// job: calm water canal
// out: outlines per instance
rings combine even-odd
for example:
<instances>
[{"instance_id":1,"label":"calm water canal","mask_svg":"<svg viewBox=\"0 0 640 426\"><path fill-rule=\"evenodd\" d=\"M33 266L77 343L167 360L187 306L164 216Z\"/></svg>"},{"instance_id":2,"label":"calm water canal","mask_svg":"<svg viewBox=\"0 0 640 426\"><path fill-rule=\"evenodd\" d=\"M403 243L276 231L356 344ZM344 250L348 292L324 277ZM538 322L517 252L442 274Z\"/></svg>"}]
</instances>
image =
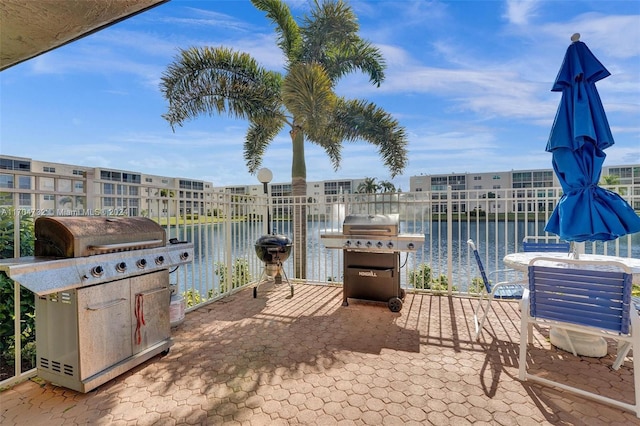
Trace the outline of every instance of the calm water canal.
<instances>
[{"instance_id":1,"label":"calm water canal","mask_svg":"<svg viewBox=\"0 0 640 426\"><path fill-rule=\"evenodd\" d=\"M521 241L525 235L544 235L545 221L524 223L520 222L452 222L452 245L448 244L447 222L410 222L404 221L400 223L401 233L425 233L425 245L406 266L411 269L422 263L430 265L435 275L447 274L447 260L450 251L454 261L453 278L455 283L466 283L470 276L475 276L475 264L468 264L468 248L466 241L470 238L475 241L482 256L488 260L486 268L490 270L503 269L502 259L506 254L521 251ZM308 270L314 274L310 279L324 281L329 277L341 277L341 251L326 249L320 240L320 233L331 226L328 221L308 222L307 232L308 252ZM208 224L187 230L186 240L194 242L196 259L224 259L226 254L223 242L228 235L224 224ZM232 224L231 235L232 258L253 256L253 244L263 233L263 224L253 222L238 222ZM629 249L626 238L631 240L631 257L640 258L640 233L629 237L624 237L620 245L619 256L628 257ZM205 271L196 261L197 266L192 273L199 274L206 280L213 280L217 284L218 278L214 272L215 265L207 264ZM275 231L293 238L293 229L291 221L274 222ZM605 245L599 242L595 244L587 243L585 249L587 253L605 253ZM608 243L606 253L616 255L613 243ZM292 262L285 262L287 274L292 275ZM406 285L407 271L401 273L403 285ZM328 258L325 262L318 262L318 257ZM401 264L406 256L401 254Z\"/></svg>"}]
</instances>

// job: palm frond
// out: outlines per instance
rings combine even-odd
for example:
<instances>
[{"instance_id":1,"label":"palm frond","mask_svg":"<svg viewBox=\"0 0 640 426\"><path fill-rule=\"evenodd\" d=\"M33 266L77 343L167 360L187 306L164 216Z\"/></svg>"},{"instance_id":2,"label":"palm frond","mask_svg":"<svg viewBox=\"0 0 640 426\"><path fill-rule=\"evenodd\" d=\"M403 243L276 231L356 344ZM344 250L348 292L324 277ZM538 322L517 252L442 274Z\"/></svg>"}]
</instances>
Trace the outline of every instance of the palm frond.
<instances>
[{"instance_id":1,"label":"palm frond","mask_svg":"<svg viewBox=\"0 0 640 426\"><path fill-rule=\"evenodd\" d=\"M162 116L174 127L201 114L215 115L224 113L237 118L249 118L262 115L274 115L281 109L280 90L282 79L281 74L263 69L250 55L225 48L193 48L180 51L179 55L163 74L161 81L160 88L164 96L169 102L168 112Z\"/></svg>"},{"instance_id":2,"label":"palm frond","mask_svg":"<svg viewBox=\"0 0 640 426\"><path fill-rule=\"evenodd\" d=\"M336 81L345 75L355 71L360 71L368 75L371 83L379 87L385 77L384 70L386 66L384 59L380 51L369 42L360 39L353 42L349 45L341 46L337 49L331 52L330 60L326 61L325 67L332 80Z\"/></svg>"},{"instance_id":3,"label":"palm frond","mask_svg":"<svg viewBox=\"0 0 640 426\"><path fill-rule=\"evenodd\" d=\"M259 119L251 120L244 144L244 157L249 172L254 173L260 168L265 151L269 144L282 129L285 123L283 120L275 119L267 117L263 117Z\"/></svg>"},{"instance_id":4,"label":"palm frond","mask_svg":"<svg viewBox=\"0 0 640 426\"><path fill-rule=\"evenodd\" d=\"M331 124L327 131L328 135L324 137L329 140L336 139L351 141L364 140L376 146L384 163L389 169L392 177L402 173L407 164L407 146L408 142L405 130L390 114L372 103L360 100L348 100L340 99L336 107Z\"/></svg>"},{"instance_id":5,"label":"palm frond","mask_svg":"<svg viewBox=\"0 0 640 426\"><path fill-rule=\"evenodd\" d=\"M369 42L358 36L359 26L356 16L350 6L340 0L338 1L325 1L321 3L315 2L316 7L309 16L305 18L304 25L300 28L304 42L302 61L306 62L317 62L323 65L332 81L335 82L340 78L353 71L360 71L368 75L371 82L378 86L384 79L384 70L386 66L381 52Z\"/></svg>"},{"instance_id":6,"label":"palm frond","mask_svg":"<svg viewBox=\"0 0 640 426\"><path fill-rule=\"evenodd\" d=\"M332 115L337 99L332 89L332 83L321 66L317 64L309 64L297 63L290 66L282 85L282 100L285 107L294 116L296 125L300 126L305 133L314 132L314 129L326 127L328 118Z\"/></svg>"},{"instance_id":7,"label":"palm frond","mask_svg":"<svg viewBox=\"0 0 640 426\"><path fill-rule=\"evenodd\" d=\"M314 61L321 62L328 47L349 43L360 38L357 34L359 30L359 26L356 16L350 6L341 0L335 1L324 1L320 2L316 0L310 15L306 16L304 20L304 25L300 27L304 43L305 57L305 61Z\"/></svg>"},{"instance_id":8,"label":"palm frond","mask_svg":"<svg viewBox=\"0 0 640 426\"><path fill-rule=\"evenodd\" d=\"M297 61L301 53L302 43L299 26L292 16L289 7L281 0L251 0L253 5L258 9L266 13L267 17L276 25L276 29L278 40L278 45L283 51L291 63Z\"/></svg>"}]
</instances>

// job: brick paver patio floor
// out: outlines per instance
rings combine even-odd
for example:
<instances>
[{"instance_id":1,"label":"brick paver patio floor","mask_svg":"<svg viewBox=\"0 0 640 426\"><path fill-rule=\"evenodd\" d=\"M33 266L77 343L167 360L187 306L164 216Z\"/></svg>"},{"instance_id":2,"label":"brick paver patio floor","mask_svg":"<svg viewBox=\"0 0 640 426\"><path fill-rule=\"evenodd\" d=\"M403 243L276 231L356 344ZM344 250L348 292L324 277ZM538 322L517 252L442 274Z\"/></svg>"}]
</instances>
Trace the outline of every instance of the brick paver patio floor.
<instances>
[{"instance_id":1,"label":"brick paver patio floor","mask_svg":"<svg viewBox=\"0 0 640 426\"><path fill-rule=\"evenodd\" d=\"M33 379L0 393L0 425L82 425L89 424L132 425L215 424L261 425L286 424L332 425L432 424L437 425L561 425L640 424L633 414L568 393L517 379L519 328L518 304L509 302L497 303L479 342L471 341L472 316L471 299L408 293L401 313L393 313L383 305L356 301L342 308L341 288L298 284L292 299L286 286L262 285L255 300L250 288L191 312L173 333L174 345L168 355L152 359L85 395ZM528 360L534 366L543 365L549 374L567 376L573 384L596 389L605 395L633 401L631 360L627 359L619 371L611 371L616 349L611 344L608 356L598 359L574 356L549 346L545 330L536 330L534 348Z\"/></svg>"}]
</instances>

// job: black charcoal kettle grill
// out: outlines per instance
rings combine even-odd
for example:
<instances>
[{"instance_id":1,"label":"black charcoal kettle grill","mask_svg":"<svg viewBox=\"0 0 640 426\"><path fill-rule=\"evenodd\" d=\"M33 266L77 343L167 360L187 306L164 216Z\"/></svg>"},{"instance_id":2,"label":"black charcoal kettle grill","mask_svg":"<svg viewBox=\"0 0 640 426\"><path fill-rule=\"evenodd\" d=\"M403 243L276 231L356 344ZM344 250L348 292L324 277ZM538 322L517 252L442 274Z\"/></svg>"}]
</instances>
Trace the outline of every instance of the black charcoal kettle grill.
<instances>
[{"instance_id":1,"label":"black charcoal kettle grill","mask_svg":"<svg viewBox=\"0 0 640 426\"><path fill-rule=\"evenodd\" d=\"M283 235L265 235L258 238L255 244L255 250L258 257L264 264L264 271L259 281L253 288L253 297L257 298L257 290L262 282L269 279L273 279L276 284L282 283L282 275L290 286L291 297L293 297L294 290L292 285L286 275L286 273L282 266L283 262L288 259L291 253L292 243L290 239Z\"/></svg>"}]
</instances>

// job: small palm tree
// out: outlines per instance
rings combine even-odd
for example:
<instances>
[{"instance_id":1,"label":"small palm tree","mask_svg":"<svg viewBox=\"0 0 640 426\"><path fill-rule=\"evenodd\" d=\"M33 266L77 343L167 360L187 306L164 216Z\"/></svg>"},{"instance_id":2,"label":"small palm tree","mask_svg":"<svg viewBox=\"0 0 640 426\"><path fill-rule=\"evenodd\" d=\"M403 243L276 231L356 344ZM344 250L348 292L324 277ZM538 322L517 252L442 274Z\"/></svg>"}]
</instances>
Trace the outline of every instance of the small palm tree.
<instances>
[{"instance_id":1,"label":"small palm tree","mask_svg":"<svg viewBox=\"0 0 640 426\"><path fill-rule=\"evenodd\" d=\"M377 193L381 186L376 183L376 178L365 177L365 179L358 185L357 190L358 193L372 194Z\"/></svg>"},{"instance_id":2,"label":"small palm tree","mask_svg":"<svg viewBox=\"0 0 640 426\"><path fill-rule=\"evenodd\" d=\"M380 181L379 185L380 189L383 193L396 192L396 190L395 186L392 182L386 181Z\"/></svg>"},{"instance_id":3,"label":"small palm tree","mask_svg":"<svg viewBox=\"0 0 640 426\"><path fill-rule=\"evenodd\" d=\"M304 152L305 142L314 143L324 149L336 170L340 167L342 142L362 140L374 144L393 177L403 171L407 161L405 130L392 116L374 104L363 100L341 98L334 91L339 79L356 70L368 74L370 82L378 87L384 79L384 61L379 50L358 36L359 26L351 8L341 0L314 1L311 12L299 23L295 21L288 6L281 0L251 0L254 6L265 13L275 26L278 46L283 50L285 74L264 69L251 55L222 47L194 47L183 50L162 76L161 91L170 104L164 118L174 127L200 115L226 114L249 121L249 125L244 144L244 155L249 172L254 173L259 169L266 149L283 128L288 127L292 143L292 194L296 203L294 210L294 251L295 277L306 278L306 209L303 202L306 198L306 168Z\"/></svg>"},{"instance_id":4,"label":"small palm tree","mask_svg":"<svg viewBox=\"0 0 640 426\"><path fill-rule=\"evenodd\" d=\"M620 180L619 176L615 175L605 175L607 176L602 176L601 181L601 185L606 186L613 186L618 185L620 184ZM621 195L627 195L627 193L626 188L622 187L618 187L617 189L611 189L617 192Z\"/></svg>"}]
</instances>

